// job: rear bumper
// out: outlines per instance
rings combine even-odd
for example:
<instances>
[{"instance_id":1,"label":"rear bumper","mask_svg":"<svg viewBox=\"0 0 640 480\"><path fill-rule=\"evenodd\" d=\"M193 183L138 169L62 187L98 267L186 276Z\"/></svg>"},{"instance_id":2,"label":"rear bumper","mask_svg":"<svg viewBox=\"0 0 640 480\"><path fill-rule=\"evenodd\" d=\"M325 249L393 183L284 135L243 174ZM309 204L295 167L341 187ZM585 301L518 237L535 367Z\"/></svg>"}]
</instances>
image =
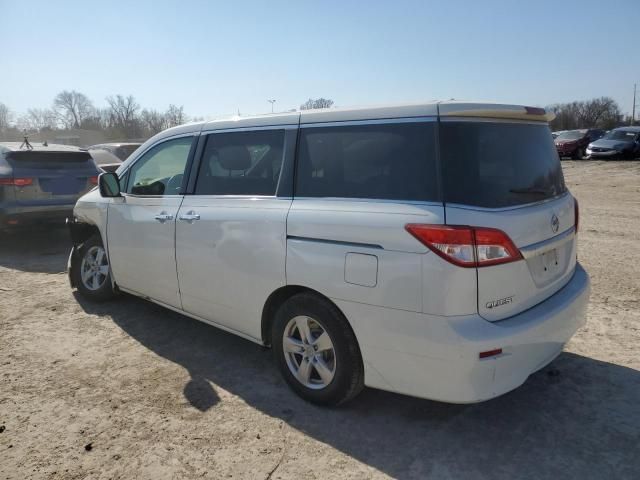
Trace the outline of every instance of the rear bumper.
<instances>
[{"instance_id":1,"label":"rear bumper","mask_svg":"<svg viewBox=\"0 0 640 480\"><path fill-rule=\"evenodd\" d=\"M51 205L8 205L0 206L0 228L8 228L31 225L41 223L58 223L63 226L66 218L72 216L73 212L74 203Z\"/></svg>"},{"instance_id":2,"label":"rear bumper","mask_svg":"<svg viewBox=\"0 0 640 480\"><path fill-rule=\"evenodd\" d=\"M555 294L529 310L499 322L489 322L476 315L460 317L442 317L357 305L351 302L335 301L352 323L359 341L365 365L365 382L368 386L424 398L454 403L472 403L494 398L519 386L533 373L548 364L561 352L564 345L585 322L590 289L589 277L581 266L577 265L574 275L568 284ZM479 359L479 353L502 347L503 353L495 357Z\"/></svg>"}]
</instances>

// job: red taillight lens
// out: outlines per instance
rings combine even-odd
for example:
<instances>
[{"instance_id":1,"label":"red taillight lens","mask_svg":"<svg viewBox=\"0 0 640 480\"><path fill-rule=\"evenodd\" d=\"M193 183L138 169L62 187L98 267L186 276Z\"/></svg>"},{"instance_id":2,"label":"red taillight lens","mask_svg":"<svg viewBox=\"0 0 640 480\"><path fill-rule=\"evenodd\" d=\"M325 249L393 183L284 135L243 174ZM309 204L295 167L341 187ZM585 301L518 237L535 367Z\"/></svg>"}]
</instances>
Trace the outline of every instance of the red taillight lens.
<instances>
[{"instance_id":1,"label":"red taillight lens","mask_svg":"<svg viewBox=\"0 0 640 480\"><path fill-rule=\"evenodd\" d=\"M510 262L522 258L521 253L513 243L506 233L496 229L482 228L473 228L475 234L475 238L478 266L492 265Z\"/></svg>"},{"instance_id":2,"label":"red taillight lens","mask_svg":"<svg viewBox=\"0 0 640 480\"><path fill-rule=\"evenodd\" d=\"M464 267L479 267L507 263L521 259L522 255L507 235L500 230L488 228L463 226L430 225L418 224L407 224L406 230L435 253L451 263Z\"/></svg>"},{"instance_id":3,"label":"red taillight lens","mask_svg":"<svg viewBox=\"0 0 640 480\"><path fill-rule=\"evenodd\" d=\"M4 185L19 186L19 187L31 185L33 184L33 179L31 178L4 178L0 179L0 185Z\"/></svg>"},{"instance_id":4,"label":"red taillight lens","mask_svg":"<svg viewBox=\"0 0 640 480\"><path fill-rule=\"evenodd\" d=\"M404 227L408 232L438 255L450 262L463 267L472 267L476 266L473 237L473 232L469 227L428 225L420 224L408 224Z\"/></svg>"},{"instance_id":5,"label":"red taillight lens","mask_svg":"<svg viewBox=\"0 0 640 480\"><path fill-rule=\"evenodd\" d=\"M578 232L579 222L579 205L578 201L574 197L574 225L576 234Z\"/></svg>"},{"instance_id":6,"label":"red taillight lens","mask_svg":"<svg viewBox=\"0 0 640 480\"><path fill-rule=\"evenodd\" d=\"M479 353L479 358L482 359L500 355L502 354L502 348L498 348L496 349L487 351Z\"/></svg>"},{"instance_id":7,"label":"red taillight lens","mask_svg":"<svg viewBox=\"0 0 640 480\"><path fill-rule=\"evenodd\" d=\"M526 114L533 115L545 115L547 111L543 108L537 107L529 107L525 106L524 109L525 107Z\"/></svg>"},{"instance_id":8,"label":"red taillight lens","mask_svg":"<svg viewBox=\"0 0 640 480\"><path fill-rule=\"evenodd\" d=\"M99 184L98 183L98 176L93 176L88 178L90 184L95 185Z\"/></svg>"}]
</instances>

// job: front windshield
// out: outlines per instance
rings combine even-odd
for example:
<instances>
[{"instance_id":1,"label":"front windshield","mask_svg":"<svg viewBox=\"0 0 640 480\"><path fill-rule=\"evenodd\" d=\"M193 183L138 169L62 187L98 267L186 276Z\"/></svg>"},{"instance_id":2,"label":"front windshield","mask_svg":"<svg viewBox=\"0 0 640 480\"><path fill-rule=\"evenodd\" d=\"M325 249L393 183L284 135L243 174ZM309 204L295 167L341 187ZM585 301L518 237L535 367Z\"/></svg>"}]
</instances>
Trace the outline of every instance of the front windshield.
<instances>
[{"instance_id":1,"label":"front windshield","mask_svg":"<svg viewBox=\"0 0 640 480\"><path fill-rule=\"evenodd\" d=\"M638 132L619 130L613 130L604 135L603 139L612 140L629 141L633 141Z\"/></svg>"},{"instance_id":2,"label":"front windshield","mask_svg":"<svg viewBox=\"0 0 640 480\"><path fill-rule=\"evenodd\" d=\"M583 137L585 133L585 131L577 130L570 130L572 131L567 131L560 134L555 138L558 140L575 140L579 139Z\"/></svg>"}]
</instances>

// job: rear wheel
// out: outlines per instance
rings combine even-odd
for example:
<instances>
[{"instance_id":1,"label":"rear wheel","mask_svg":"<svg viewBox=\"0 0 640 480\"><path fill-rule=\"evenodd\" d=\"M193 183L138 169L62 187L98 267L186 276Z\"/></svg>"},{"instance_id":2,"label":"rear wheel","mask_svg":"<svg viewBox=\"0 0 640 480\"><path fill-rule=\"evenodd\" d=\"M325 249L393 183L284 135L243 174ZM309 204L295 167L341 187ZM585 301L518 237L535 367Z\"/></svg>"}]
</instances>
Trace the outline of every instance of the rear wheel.
<instances>
[{"instance_id":1,"label":"rear wheel","mask_svg":"<svg viewBox=\"0 0 640 480\"><path fill-rule=\"evenodd\" d=\"M72 273L74 277L74 283L77 287L79 292L88 299L94 301L104 301L112 298L114 294L111 281L108 258L100 237L98 235L94 235L84 242L75 255L72 261Z\"/></svg>"},{"instance_id":2,"label":"rear wheel","mask_svg":"<svg viewBox=\"0 0 640 480\"><path fill-rule=\"evenodd\" d=\"M364 371L361 356L355 336L343 315L332 303L314 294L304 293L296 295L283 304L277 312L272 329L272 346L277 364L283 376L291 388L304 399L314 403L326 405L339 405L355 397L364 387Z\"/></svg>"}]
</instances>

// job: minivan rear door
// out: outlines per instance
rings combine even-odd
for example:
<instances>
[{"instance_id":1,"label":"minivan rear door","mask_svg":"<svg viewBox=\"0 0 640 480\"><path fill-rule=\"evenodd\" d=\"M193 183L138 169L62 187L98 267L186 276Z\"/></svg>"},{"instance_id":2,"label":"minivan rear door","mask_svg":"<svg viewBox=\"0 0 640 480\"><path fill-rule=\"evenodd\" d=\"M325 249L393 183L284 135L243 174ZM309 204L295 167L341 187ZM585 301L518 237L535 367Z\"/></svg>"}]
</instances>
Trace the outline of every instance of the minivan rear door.
<instances>
[{"instance_id":1,"label":"minivan rear door","mask_svg":"<svg viewBox=\"0 0 640 480\"><path fill-rule=\"evenodd\" d=\"M575 201L565 186L561 166L548 125L544 122L453 117L443 116L440 127L440 142L446 215L447 224L494 228L506 233L522 253L522 258L508 263L477 267L478 287L478 313L487 320L494 321L514 315L539 303L563 287L573 275L576 262L575 222Z\"/></svg>"}]
</instances>

